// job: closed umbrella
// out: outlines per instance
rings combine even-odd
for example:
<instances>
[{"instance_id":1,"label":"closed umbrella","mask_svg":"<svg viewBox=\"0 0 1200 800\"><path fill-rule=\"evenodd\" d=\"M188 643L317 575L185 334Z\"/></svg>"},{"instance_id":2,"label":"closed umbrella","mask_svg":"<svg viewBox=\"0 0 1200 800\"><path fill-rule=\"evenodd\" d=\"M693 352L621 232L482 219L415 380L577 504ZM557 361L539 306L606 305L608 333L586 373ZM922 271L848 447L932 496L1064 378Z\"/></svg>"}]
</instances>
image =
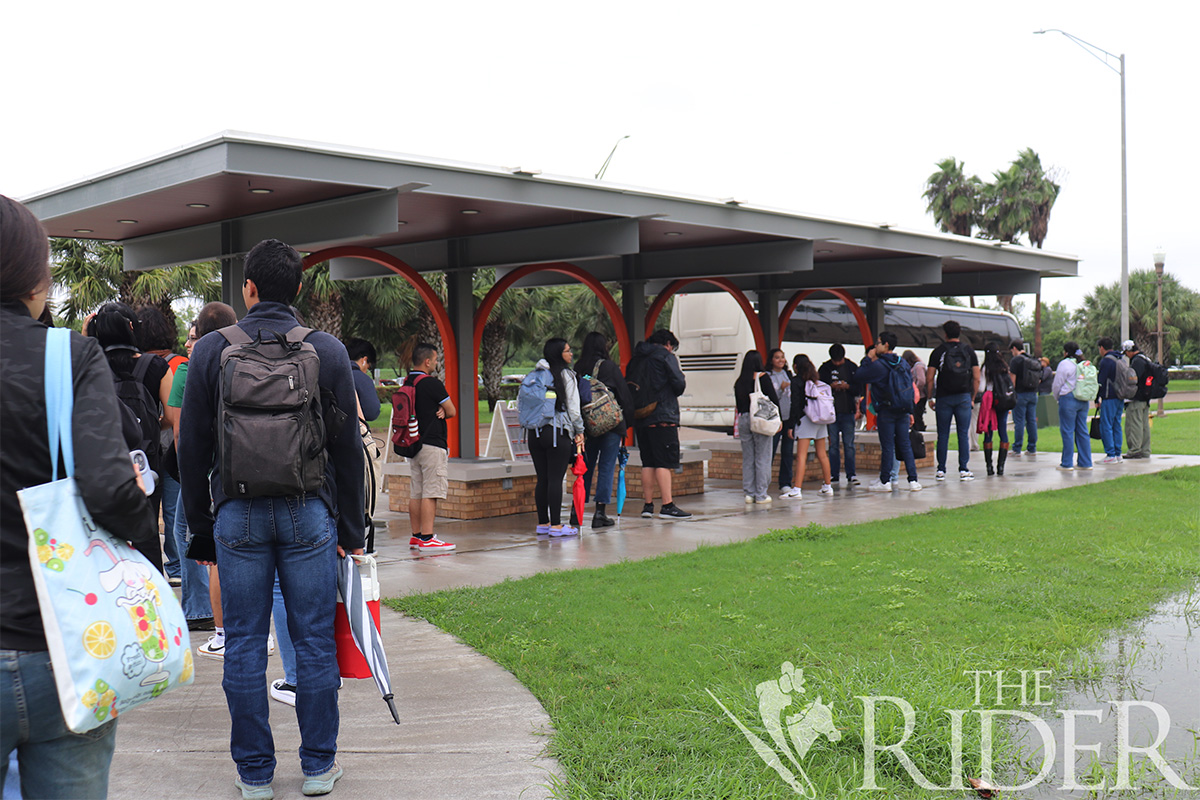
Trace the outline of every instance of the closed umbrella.
<instances>
[{"instance_id":1,"label":"closed umbrella","mask_svg":"<svg viewBox=\"0 0 1200 800\"><path fill-rule=\"evenodd\" d=\"M397 725L401 723L395 704L381 635L364 592L362 579L354 556L347 554L340 563L337 572L338 589L342 598L351 638L365 661ZM357 558L370 566L374 578L374 556L358 556ZM377 580L372 580L373 586L377 586ZM378 597L373 600L378 605Z\"/></svg>"},{"instance_id":2,"label":"closed umbrella","mask_svg":"<svg viewBox=\"0 0 1200 800\"><path fill-rule=\"evenodd\" d=\"M630 454L624 444L619 447L618 461L619 467L617 490L616 508L617 516L620 516L625 502L627 492L626 483L626 468Z\"/></svg>"},{"instance_id":3,"label":"closed umbrella","mask_svg":"<svg viewBox=\"0 0 1200 800\"><path fill-rule=\"evenodd\" d=\"M587 473L587 465L581 447L577 449L577 456L571 471L577 477L572 487L574 511L577 520L582 521L586 499L586 489L583 476Z\"/></svg>"}]
</instances>

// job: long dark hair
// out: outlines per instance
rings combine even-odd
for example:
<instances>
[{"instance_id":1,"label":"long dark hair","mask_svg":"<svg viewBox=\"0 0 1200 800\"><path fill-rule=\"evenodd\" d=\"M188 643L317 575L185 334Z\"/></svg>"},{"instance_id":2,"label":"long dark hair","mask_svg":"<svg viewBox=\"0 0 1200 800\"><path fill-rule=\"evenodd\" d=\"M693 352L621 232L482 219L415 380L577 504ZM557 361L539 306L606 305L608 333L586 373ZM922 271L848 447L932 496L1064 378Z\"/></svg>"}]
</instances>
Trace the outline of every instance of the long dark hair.
<instances>
[{"instance_id":1,"label":"long dark hair","mask_svg":"<svg viewBox=\"0 0 1200 800\"><path fill-rule=\"evenodd\" d=\"M796 379L807 382L815 382L819 380L819 375L817 369L809 357L804 354L798 354L793 361L793 367Z\"/></svg>"},{"instance_id":2,"label":"long dark hair","mask_svg":"<svg viewBox=\"0 0 1200 800\"><path fill-rule=\"evenodd\" d=\"M1081 356L1077 355L1079 347L1076 341L1066 341L1063 346L1063 352L1065 356L1077 362Z\"/></svg>"},{"instance_id":3,"label":"long dark hair","mask_svg":"<svg viewBox=\"0 0 1200 800\"><path fill-rule=\"evenodd\" d=\"M597 377L593 371L596 365L597 361L610 359L609 346L606 336L602 333L594 331L588 333L584 339L580 355L576 362L579 374L585 374Z\"/></svg>"},{"instance_id":4,"label":"long dark hair","mask_svg":"<svg viewBox=\"0 0 1200 800\"><path fill-rule=\"evenodd\" d=\"M761 372L765 371L762 357L758 350L748 350L744 357L741 370L738 381L750 384L753 382L755 373Z\"/></svg>"},{"instance_id":5,"label":"long dark hair","mask_svg":"<svg viewBox=\"0 0 1200 800\"><path fill-rule=\"evenodd\" d=\"M96 339L103 348L111 369L116 375L132 374L136 354L140 352L137 343L136 329L140 326L140 321L135 313L128 305L118 302L109 302L100 307L88 328L88 334Z\"/></svg>"},{"instance_id":6,"label":"long dark hair","mask_svg":"<svg viewBox=\"0 0 1200 800\"><path fill-rule=\"evenodd\" d=\"M571 371L562 354L569 343L564 339L556 337L549 340L545 343L543 350L543 358L548 362L550 371L553 375L557 399L555 406L557 411L566 411L566 401L565 386L568 379L566 373Z\"/></svg>"},{"instance_id":7,"label":"long dark hair","mask_svg":"<svg viewBox=\"0 0 1200 800\"><path fill-rule=\"evenodd\" d=\"M172 351L178 343L178 334L175 327L158 307L150 305L144 305L137 309L137 316L141 323L137 330L139 348L145 352L160 350Z\"/></svg>"},{"instance_id":8,"label":"long dark hair","mask_svg":"<svg viewBox=\"0 0 1200 800\"><path fill-rule=\"evenodd\" d=\"M0 302L6 304L18 302L50 284L49 251L49 241L41 223L26 207L4 195L0 195Z\"/></svg>"},{"instance_id":9,"label":"long dark hair","mask_svg":"<svg viewBox=\"0 0 1200 800\"><path fill-rule=\"evenodd\" d=\"M983 367L987 378L995 385L1001 375L1008 371L1008 367L1000 354L998 344L994 342L989 342L986 346Z\"/></svg>"}]
</instances>

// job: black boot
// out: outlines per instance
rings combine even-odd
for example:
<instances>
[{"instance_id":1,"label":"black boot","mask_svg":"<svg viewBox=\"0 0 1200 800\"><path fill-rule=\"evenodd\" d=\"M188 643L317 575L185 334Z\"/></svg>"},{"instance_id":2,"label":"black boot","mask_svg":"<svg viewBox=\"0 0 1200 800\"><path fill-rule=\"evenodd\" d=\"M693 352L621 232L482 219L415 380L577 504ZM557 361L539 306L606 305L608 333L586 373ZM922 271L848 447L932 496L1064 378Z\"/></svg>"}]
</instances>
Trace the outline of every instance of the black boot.
<instances>
[{"instance_id":1,"label":"black boot","mask_svg":"<svg viewBox=\"0 0 1200 800\"><path fill-rule=\"evenodd\" d=\"M596 510L592 520L592 529L614 526L616 522L605 515L605 504L601 503L596 503Z\"/></svg>"},{"instance_id":2,"label":"black boot","mask_svg":"<svg viewBox=\"0 0 1200 800\"><path fill-rule=\"evenodd\" d=\"M1001 442L997 463L997 474L1003 476L1007 457L1009 452L1009 444L1005 442Z\"/></svg>"},{"instance_id":3,"label":"black boot","mask_svg":"<svg viewBox=\"0 0 1200 800\"><path fill-rule=\"evenodd\" d=\"M994 475L993 458L993 443L984 441L983 446L983 450L986 468L986 474L990 476Z\"/></svg>"}]
</instances>

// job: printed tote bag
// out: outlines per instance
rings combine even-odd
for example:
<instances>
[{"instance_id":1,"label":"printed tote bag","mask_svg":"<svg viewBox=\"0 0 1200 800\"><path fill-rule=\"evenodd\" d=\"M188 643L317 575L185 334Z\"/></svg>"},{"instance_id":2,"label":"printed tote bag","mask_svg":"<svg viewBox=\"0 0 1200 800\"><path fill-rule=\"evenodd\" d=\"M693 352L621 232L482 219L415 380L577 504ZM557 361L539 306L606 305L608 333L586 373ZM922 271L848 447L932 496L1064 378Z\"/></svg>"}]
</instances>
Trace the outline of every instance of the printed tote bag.
<instances>
[{"instance_id":1,"label":"printed tote bag","mask_svg":"<svg viewBox=\"0 0 1200 800\"><path fill-rule=\"evenodd\" d=\"M50 451L55 462L51 482L17 491L29 535L29 556L62 711L68 727L76 733L84 733L173 688L192 683L194 671L186 622L182 609L166 579L135 549L97 526L82 502L74 478L72 427L73 396L69 330L49 329L47 339L45 380ZM66 475L59 479L56 456L61 448Z\"/></svg>"}]
</instances>

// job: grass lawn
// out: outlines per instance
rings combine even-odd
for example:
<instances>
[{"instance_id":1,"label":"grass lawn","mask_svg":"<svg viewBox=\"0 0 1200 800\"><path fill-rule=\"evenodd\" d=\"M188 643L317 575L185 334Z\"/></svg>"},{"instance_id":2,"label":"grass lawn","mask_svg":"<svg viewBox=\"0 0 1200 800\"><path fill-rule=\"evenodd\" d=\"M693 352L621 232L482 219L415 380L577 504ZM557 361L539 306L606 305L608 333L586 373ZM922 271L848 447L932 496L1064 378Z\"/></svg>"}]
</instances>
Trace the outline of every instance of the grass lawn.
<instances>
[{"instance_id":1,"label":"grass lawn","mask_svg":"<svg viewBox=\"0 0 1200 800\"><path fill-rule=\"evenodd\" d=\"M951 728L945 709L972 709L975 699L968 669L1054 669L1054 679L1065 679L1076 656L1096 646L1110 630L1144 615L1164 598L1195 585L1200 575L1200 468L1187 468L870 523L773 531L752 541L588 570L548 573L499 585L390 599L388 604L449 631L514 673L540 699L557 728L548 748L567 773L559 795L574 798L783 798L797 795L760 760L708 691L762 740L770 742L759 716L755 685L779 678L784 660L804 670L807 691L785 714L819 695L832 709L841 740L818 739L802 762L820 797L960 797L918 788L890 753L880 755L878 794L856 790L863 783L863 694L904 697L916 710L916 728L904 750L930 780L942 786L949 782ZM979 775L979 716L964 721L964 775ZM876 739L881 745L897 742L903 733L899 714L878 713ZM1146 508L1155 508L1154 525L1146 524Z\"/></svg>"},{"instance_id":2,"label":"grass lawn","mask_svg":"<svg viewBox=\"0 0 1200 800\"><path fill-rule=\"evenodd\" d=\"M1169 393L1188 392L1200 391L1200 379L1179 380L1171 379L1168 385Z\"/></svg>"}]
</instances>

